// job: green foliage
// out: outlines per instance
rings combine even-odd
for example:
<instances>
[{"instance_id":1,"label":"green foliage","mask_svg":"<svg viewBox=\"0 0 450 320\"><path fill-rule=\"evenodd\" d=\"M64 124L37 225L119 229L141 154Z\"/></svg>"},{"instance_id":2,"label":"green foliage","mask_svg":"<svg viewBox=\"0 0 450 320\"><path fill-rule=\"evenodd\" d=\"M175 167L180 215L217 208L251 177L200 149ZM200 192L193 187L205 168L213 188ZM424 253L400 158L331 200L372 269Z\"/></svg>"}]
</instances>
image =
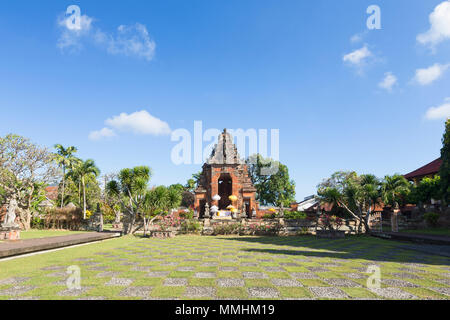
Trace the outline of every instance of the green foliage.
<instances>
[{"instance_id":1,"label":"green foliage","mask_svg":"<svg viewBox=\"0 0 450 320\"><path fill-rule=\"evenodd\" d=\"M424 214L424 218L428 226L432 227L436 227L438 226L438 222L439 218L440 217L438 213L430 212Z\"/></svg>"},{"instance_id":2,"label":"green foliage","mask_svg":"<svg viewBox=\"0 0 450 320\"><path fill-rule=\"evenodd\" d=\"M427 177L421 180L418 185L412 187L411 192L408 197L408 202L416 204L423 203L430 203L432 198L436 200L441 199L442 194L441 191L441 180L440 176L436 176L432 178Z\"/></svg>"},{"instance_id":3,"label":"green foliage","mask_svg":"<svg viewBox=\"0 0 450 320\"><path fill-rule=\"evenodd\" d=\"M399 207L399 204L405 204L407 198L412 186L403 176L397 174L392 176L386 176L382 184L382 193L383 201L386 205L390 205L394 208Z\"/></svg>"},{"instance_id":4,"label":"green foliage","mask_svg":"<svg viewBox=\"0 0 450 320\"><path fill-rule=\"evenodd\" d=\"M307 218L307 214L305 212L293 211L285 211L284 215L285 219L290 220L302 220Z\"/></svg>"},{"instance_id":5,"label":"green foliage","mask_svg":"<svg viewBox=\"0 0 450 320\"><path fill-rule=\"evenodd\" d=\"M199 221L192 219L185 219L181 224L181 232L185 234L200 234L202 230L202 225Z\"/></svg>"},{"instance_id":6,"label":"green foliage","mask_svg":"<svg viewBox=\"0 0 450 320\"><path fill-rule=\"evenodd\" d=\"M442 199L446 202L444 203L450 204L450 119L447 119L445 126L445 130L444 135L442 141L443 146L441 150L441 157L443 162L440 169L441 185L441 191Z\"/></svg>"},{"instance_id":7,"label":"green foliage","mask_svg":"<svg viewBox=\"0 0 450 320\"><path fill-rule=\"evenodd\" d=\"M186 219L193 219L194 215L194 211L192 209L188 209L188 211L186 212L180 212L179 215L181 218Z\"/></svg>"},{"instance_id":8,"label":"green foliage","mask_svg":"<svg viewBox=\"0 0 450 320\"><path fill-rule=\"evenodd\" d=\"M374 175L367 174L358 176L357 172L336 172L328 179L322 182L318 187L318 195L321 202L333 205L333 207L340 207L345 209L350 216L361 221L365 224L367 233L369 230L368 221L370 212L372 211L376 204L380 202L382 195L382 190L380 182Z\"/></svg>"},{"instance_id":9,"label":"green foliage","mask_svg":"<svg viewBox=\"0 0 450 320\"><path fill-rule=\"evenodd\" d=\"M295 182L290 179L288 168L279 162L271 159L265 159L259 154L248 157L247 161L250 176L254 185L257 190L257 199L264 205L289 206L293 202L295 202Z\"/></svg>"},{"instance_id":10,"label":"green foliage","mask_svg":"<svg viewBox=\"0 0 450 320\"><path fill-rule=\"evenodd\" d=\"M242 225L239 223L230 223L226 224L217 224L213 226L213 235L239 235L242 229Z\"/></svg>"}]
</instances>

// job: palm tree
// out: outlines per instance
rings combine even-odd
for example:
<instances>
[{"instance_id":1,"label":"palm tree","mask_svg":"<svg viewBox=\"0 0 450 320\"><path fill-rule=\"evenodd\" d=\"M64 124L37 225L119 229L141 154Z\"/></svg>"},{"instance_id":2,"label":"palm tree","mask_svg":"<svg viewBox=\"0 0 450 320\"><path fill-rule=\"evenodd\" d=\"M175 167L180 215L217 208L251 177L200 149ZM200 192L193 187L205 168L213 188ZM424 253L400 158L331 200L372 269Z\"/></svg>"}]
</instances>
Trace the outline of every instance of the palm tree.
<instances>
[{"instance_id":1,"label":"palm tree","mask_svg":"<svg viewBox=\"0 0 450 320\"><path fill-rule=\"evenodd\" d=\"M62 180L61 203L61 209L64 205L65 183L66 173L66 169L72 170L76 164L80 161L80 160L72 155L77 152L77 148L73 146L67 147L69 148L65 148L60 144L55 144L55 148L57 151L55 160L60 167L62 168L63 172Z\"/></svg>"},{"instance_id":2,"label":"palm tree","mask_svg":"<svg viewBox=\"0 0 450 320\"><path fill-rule=\"evenodd\" d=\"M81 185L83 192L83 216L85 220L86 218L86 189L85 178L90 175L94 176L96 178L100 175L100 171L99 169L95 164L94 160L90 159L87 160L83 162L83 160L74 170L76 175L78 175L81 181Z\"/></svg>"},{"instance_id":3,"label":"palm tree","mask_svg":"<svg viewBox=\"0 0 450 320\"><path fill-rule=\"evenodd\" d=\"M394 175L392 176L386 176L382 184L382 194L384 203L392 205L393 209L398 209L399 205L397 199L407 193L410 187L409 183L403 176L399 175Z\"/></svg>"}]
</instances>

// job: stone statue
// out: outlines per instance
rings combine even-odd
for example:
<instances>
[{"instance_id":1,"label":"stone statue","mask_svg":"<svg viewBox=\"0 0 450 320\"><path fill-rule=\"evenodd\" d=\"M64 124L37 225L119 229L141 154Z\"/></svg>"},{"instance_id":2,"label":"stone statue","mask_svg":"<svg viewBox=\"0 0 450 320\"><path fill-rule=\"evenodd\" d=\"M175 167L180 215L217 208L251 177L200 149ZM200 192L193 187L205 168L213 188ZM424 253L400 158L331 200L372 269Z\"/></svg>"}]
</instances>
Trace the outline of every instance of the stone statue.
<instances>
[{"instance_id":1,"label":"stone statue","mask_svg":"<svg viewBox=\"0 0 450 320\"><path fill-rule=\"evenodd\" d=\"M4 223L1 225L4 227L14 227L18 226L15 224L16 215L15 213L18 208L18 206L17 202L14 198L10 200L10 201L7 212L5 218Z\"/></svg>"},{"instance_id":2,"label":"stone statue","mask_svg":"<svg viewBox=\"0 0 450 320\"><path fill-rule=\"evenodd\" d=\"M252 211L252 218L256 218L256 211L254 208Z\"/></svg>"},{"instance_id":3,"label":"stone statue","mask_svg":"<svg viewBox=\"0 0 450 320\"><path fill-rule=\"evenodd\" d=\"M205 208L205 218L210 218L210 208L208 203L206 203Z\"/></svg>"},{"instance_id":4,"label":"stone statue","mask_svg":"<svg viewBox=\"0 0 450 320\"><path fill-rule=\"evenodd\" d=\"M243 214L246 215L247 213L247 205L245 202L243 205Z\"/></svg>"}]
</instances>

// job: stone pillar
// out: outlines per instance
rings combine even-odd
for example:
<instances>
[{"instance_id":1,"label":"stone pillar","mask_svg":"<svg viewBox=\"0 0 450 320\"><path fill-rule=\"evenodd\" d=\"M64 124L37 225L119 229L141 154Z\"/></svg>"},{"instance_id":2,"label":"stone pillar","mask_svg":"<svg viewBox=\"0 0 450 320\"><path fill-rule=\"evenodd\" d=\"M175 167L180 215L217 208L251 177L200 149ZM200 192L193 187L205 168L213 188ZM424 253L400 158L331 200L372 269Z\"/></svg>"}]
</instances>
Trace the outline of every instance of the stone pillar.
<instances>
[{"instance_id":1,"label":"stone pillar","mask_svg":"<svg viewBox=\"0 0 450 320\"><path fill-rule=\"evenodd\" d=\"M400 210L398 209L394 209L391 215L391 231L394 232L398 232L398 215L400 214Z\"/></svg>"}]
</instances>

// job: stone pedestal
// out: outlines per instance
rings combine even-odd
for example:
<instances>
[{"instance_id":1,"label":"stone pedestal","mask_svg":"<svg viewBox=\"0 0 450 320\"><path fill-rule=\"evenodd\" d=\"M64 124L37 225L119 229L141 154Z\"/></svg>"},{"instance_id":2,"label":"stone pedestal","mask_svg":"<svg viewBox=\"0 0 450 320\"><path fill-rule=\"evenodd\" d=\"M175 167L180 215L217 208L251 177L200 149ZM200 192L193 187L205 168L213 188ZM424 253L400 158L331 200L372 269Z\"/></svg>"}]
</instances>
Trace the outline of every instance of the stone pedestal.
<instances>
[{"instance_id":1,"label":"stone pedestal","mask_svg":"<svg viewBox=\"0 0 450 320\"><path fill-rule=\"evenodd\" d=\"M20 240L20 233L21 229L18 227L6 227L2 226L1 228L0 226L0 241L3 240Z\"/></svg>"}]
</instances>

